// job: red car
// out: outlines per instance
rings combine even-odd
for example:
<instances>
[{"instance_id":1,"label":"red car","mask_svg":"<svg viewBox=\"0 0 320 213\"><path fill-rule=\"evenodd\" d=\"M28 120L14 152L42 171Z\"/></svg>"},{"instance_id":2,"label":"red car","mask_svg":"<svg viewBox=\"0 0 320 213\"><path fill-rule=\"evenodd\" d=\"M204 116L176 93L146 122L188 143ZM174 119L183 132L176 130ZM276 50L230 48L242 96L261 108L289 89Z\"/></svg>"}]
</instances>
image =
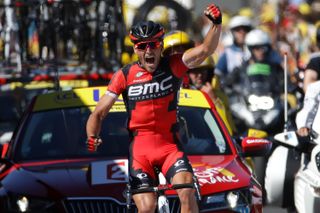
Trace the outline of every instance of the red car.
<instances>
[{"instance_id":1,"label":"red car","mask_svg":"<svg viewBox=\"0 0 320 213\"><path fill-rule=\"evenodd\" d=\"M126 184L128 180L127 163L129 138L126 126L127 115L121 97L115 104L104 122L101 136L104 142L95 154L88 152L85 145L86 137L85 125L89 115L95 106L100 97L105 91L106 87L93 87L40 95L35 97L16 129L10 142L2 146L2 152L0 170L0 212L66 212L70 213L83 212L126 212ZM184 148L188 155L201 188L202 199L200 203L201 212L262 212L262 192L261 187L254 177L244 158L250 156L262 155L269 149L270 144L267 140L254 138L245 138L240 142L231 137L217 113L213 104L207 96L198 90L181 90L179 101L179 115L181 122L180 131ZM174 191L167 191L172 212L178 212L180 207L179 200Z\"/></svg>"}]
</instances>

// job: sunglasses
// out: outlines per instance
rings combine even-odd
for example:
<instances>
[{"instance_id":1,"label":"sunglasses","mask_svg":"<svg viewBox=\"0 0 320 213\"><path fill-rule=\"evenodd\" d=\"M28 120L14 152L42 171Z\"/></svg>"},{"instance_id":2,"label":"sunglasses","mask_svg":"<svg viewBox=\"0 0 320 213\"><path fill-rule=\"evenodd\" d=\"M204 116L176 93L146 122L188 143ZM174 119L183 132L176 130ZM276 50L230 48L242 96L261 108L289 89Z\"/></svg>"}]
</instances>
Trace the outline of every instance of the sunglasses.
<instances>
[{"instance_id":1,"label":"sunglasses","mask_svg":"<svg viewBox=\"0 0 320 213\"><path fill-rule=\"evenodd\" d=\"M151 41L147 42L140 42L135 44L134 47L139 50L146 50L147 46L148 47L151 49L155 49L160 47L161 46L161 42L159 41Z\"/></svg>"}]
</instances>

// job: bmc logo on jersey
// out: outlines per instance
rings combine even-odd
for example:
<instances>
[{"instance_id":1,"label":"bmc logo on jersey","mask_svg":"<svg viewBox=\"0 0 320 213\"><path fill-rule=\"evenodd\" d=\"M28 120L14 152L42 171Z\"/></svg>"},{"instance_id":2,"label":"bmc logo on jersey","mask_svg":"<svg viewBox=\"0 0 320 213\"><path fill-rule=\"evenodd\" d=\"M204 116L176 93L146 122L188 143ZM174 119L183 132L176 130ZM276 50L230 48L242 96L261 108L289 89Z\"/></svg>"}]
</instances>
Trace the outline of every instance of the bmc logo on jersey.
<instances>
[{"instance_id":1,"label":"bmc logo on jersey","mask_svg":"<svg viewBox=\"0 0 320 213\"><path fill-rule=\"evenodd\" d=\"M150 95L154 94L157 97L168 94L168 93L173 86L173 84L169 81L173 78L172 76L168 76L168 77L164 79L159 82L155 82L147 83L139 85L134 85L129 87L128 94L129 98L131 98L136 99L133 97L137 97L139 96L142 98L138 98L141 100L144 99L148 99L149 96L147 97L143 97L143 96ZM158 95L161 94L163 95Z\"/></svg>"}]
</instances>

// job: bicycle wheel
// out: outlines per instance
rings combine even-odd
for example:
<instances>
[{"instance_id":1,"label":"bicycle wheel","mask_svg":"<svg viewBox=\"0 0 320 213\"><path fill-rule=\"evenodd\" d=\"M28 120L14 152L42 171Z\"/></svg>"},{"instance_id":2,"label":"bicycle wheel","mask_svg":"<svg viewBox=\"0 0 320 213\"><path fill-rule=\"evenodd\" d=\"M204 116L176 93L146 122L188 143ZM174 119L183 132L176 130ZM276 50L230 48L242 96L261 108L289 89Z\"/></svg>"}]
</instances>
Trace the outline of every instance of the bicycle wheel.
<instances>
[{"instance_id":1,"label":"bicycle wheel","mask_svg":"<svg viewBox=\"0 0 320 213\"><path fill-rule=\"evenodd\" d=\"M160 0L156 1L147 1L143 4L141 6L136 14L134 18L133 23L134 25L140 21L147 20L151 20L162 23L168 31L175 30L181 30L185 31L187 29L191 28L192 22L192 16L190 11L186 9L178 3L172 0ZM159 20L154 20L157 18L151 16L153 12L156 14L160 15ZM163 18L165 18L164 22L168 22L163 24ZM162 11L158 8L162 6ZM156 12L157 8L161 11ZM169 13L164 13L165 10Z\"/></svg>"}]
</instances>

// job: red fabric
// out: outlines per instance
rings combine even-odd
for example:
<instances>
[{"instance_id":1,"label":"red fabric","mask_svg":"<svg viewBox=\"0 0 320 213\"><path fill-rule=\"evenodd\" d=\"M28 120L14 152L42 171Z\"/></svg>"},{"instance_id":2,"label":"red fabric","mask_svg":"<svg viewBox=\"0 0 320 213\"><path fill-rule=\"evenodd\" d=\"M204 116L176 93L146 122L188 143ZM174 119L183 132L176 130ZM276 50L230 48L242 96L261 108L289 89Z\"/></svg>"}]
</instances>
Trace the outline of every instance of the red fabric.
<instances>
[{"instance_id":1,"label":"red fabric","mask_svg":"<svg viewBox=\"0 0 320 213\"><path fill-rule=\"evenodd\" d=\"M183 63L182 58L182 54L175 54L170 56L170 66L175 76L179 77L177 78L182 78L189 68Z\"/></svg>"},{"instance_id":2,"label":"red fabric","mask_svg":"<svg viewBox=\"0 0 320 213\"><path fill-rule=\"evenodd\" d=\"M125 90L126 86L126 80L124 75L122 71L120 70L113 75L108 87L108 89L109 91L114 93L118 95L119 95Z\"/></svg>"},{"instance_id":3,"label":"red fabric","mask_svg":"<svg viewBox=\"0 0 320 213\"><path fill-rule=\"evenodd\" d=\"M133 170L141 170L149 174L155 179L154 172L154 166L158 165L165 176L166 176L169 169L178 159L183 157L183 152L179 150L176 143L174 142L172 134L156 134L152 135L135 136L133 144L132 151L134 154L132 165Z\"/></svg>"},{"instance_id":4,"label":"red fabric","mask_svg":"<svg viewBox=\"0 0 320 213\"><path fill-rule=\"evenodd\" d=\"M123 98L128 100L128 104L127 108L129 112L130 121L129 122L129 130L143 132L146 134L157 132L167 133L171 131L172 125L176 123L177 103L177 91L179 90L181 83L181 78L185 75L187 68L183 63L181 59L181 55L170 57L168 64L161 63L161 66L153 73L147 71L136 63L132 65L127 74L125 74L121 70L115 73L108 87L109 91L118 95L126 91L127 96Z\"/></svg>"},{"instance_id":5,"label":"red fabric","mask_svg":"<svg viewBox=\"0 0 320 213\"><path fill-rule=\"evenodd\" d=\"M180 55L175 55L168 58L162 58L159 65L156 70L152 73L146 70L137 63L125 67L114 75L109 85L108 90L118 95L122 94L129 116L129 130L133 132L134 137L130 150L130 173L132 177L130 181L133 188L138 188L147 183L152 184L150 178L155 179L154 167L158 167L167 178L172 178L178 171L186 171L193 172L185 154L179 148L177 144L177 138L174 138L177 130L177 112L178 92L181 86L182 79L188 69L183 63ZM181 161L186 163L181 166L178 165ZM150 177L142 178L147 173ZM172 166L176 164L179 166Z\"/></svg>"}]
</instances>

